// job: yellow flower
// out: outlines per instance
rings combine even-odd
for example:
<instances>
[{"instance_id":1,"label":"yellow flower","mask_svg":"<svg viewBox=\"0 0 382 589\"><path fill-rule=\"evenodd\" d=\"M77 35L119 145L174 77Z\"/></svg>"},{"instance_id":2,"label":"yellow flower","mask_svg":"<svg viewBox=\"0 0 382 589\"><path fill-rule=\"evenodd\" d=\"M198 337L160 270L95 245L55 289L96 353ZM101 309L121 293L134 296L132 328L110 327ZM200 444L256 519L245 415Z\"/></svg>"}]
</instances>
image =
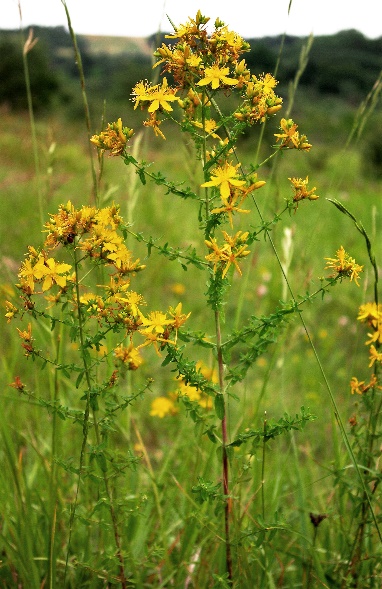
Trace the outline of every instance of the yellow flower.
<instances>
[{"instance_id":1,"label":"yellow flower","mask_svg":"<svg viewBox=\"0 0 382 589\"><path fill-rule=\"evenodd\" d=\"M23 343L21 344L25 351L25 354L27 357L34 351L33 346L33 339L31 331L31 325L32 324L28 323L28 329L25 331L21 331L21 330L17 328L20 337L23 341Z\"/></svg>"},{"instance_id":2,"label":"yellow flower","mask_svg":"<svg viewBox=\"0 0 382 589\"><path fill-rule=\"evenodd\" d=\"M166 326L171 324L173 321L172 319L168 319L166 314L159 311L152 311L147 318L138 310L138 312L143 328L139 329L140 333L144 334L153 333L159 334L163 334Z\"/></svg>"},{"instance_id":3,"label":"yellow flower","mask_svg":"<svg viewBox=\"0 0 382 589\"><path fill-rule=\"evenodd\" d=\"M210 187L214 186L216 187L220 186L220 194L223 199L228 199L230 193L231 187L239 187L244 185L246 181L237 179L237 168L241 165L239 164L235 166L228 162L225 162L223 166L217 166L211 175L211 180L206 182L201 185L201 187Z\"/></svg>"},{"instance_id":4,"label":"yellow flower","mask_svg":"<svg viewBox=\"0 0 382 589\"><path fill-rule=\"evenodd\" d=\"M215 132L217 125L216 121L213 119L208 119L204 121L204 131L210 136L216 139L220 139L219 134L218 136ZM193 124L195 127L203 129L203 125L202 123L198 121L194 121Z\"/></svg>"},{"instance_id":5,"label":"yellow flower","mask_svg":"<svg viewBox=\"0 0 382 589\"><path fill-rule=\"evenodd\" d=\"M175 308L175 309L171 307L169 309L169 314L173 317L172 326L172 327L175 331L175 342L177 341L177 337L179 328L185 323L191 314L191 311L187 314L182 313L182 303L179 303Z\"/></svg>"},{"instance_id":6,"label":"yellow flower","mask_svg":"<svg viewBox=\"0 0 382 589\"><path fill-rule=\"evenodd\" d=\"M205 240L207 247L212 250L211 254L205 256L206 260L213 262L215 274L219 265L222 269L222 277L223 279L226 275L232 263L235 267L241 276L242 273L237 260L238 259L246 256L251 252L246 249L246 240L248 236L248 232L243 233L240 231L233 236L229 236L224 230L223 233L225 243L221 246L218 245L216 239Z\"/></svg>"},{"instance_id":7,"label":"yellow flower","mask_svg":"<svg viewBox=\"0 0 382 589\"><path fill-rule=\"evenodd\" d=\"M378 343L380 346L382 343L382 321L379 321L377 325L373 326L375 331L373 332L375 333L370 333L366 334L368 335L370 339L364 343L368 345L372 343Z\"/></svg>"},{"instance_id":8,"label":"yellow flower","mask_svg":"<svg viewBox=\"0 0 382 589\"><path fill-rule=\"evenodd\" d=\"M160 396L162 397L158 397L152 401L151 405L150 416L156 416L162 418L168 415L174 415L178 412L178 408L177 408L172 400L164 396Z\"/></svg>"},{"instance_id":9,"label":"yellow flower","mask_svg":"<svg viewBox=\"0 0 382 589\"><path fill-rule=\"evenodd\" d=\"M150 86L148 82L139 81L134 87L132 91L133 99L132 99L135 104L134 106L134 110L136 109L141 101L145 101L150 91Z\"/></svg>"},{"instance_id":10,"label":"yellow flower","mask_svg":"<svg viewBox=\"0 0 382 589\"><path fill-rule=\"evenodd\" d=\"M151 102L147 112L152 113L157 110L162 109L168 112L173 110L169 102L179 101L179 98L175 96L177 90L170 87L168 87L167 78L163 78L163 82L162 85L158 84L154 86L145 85L141 82L136 85L133 90L134 100L135 104L134 109L138 106L139 102Z\"/></svg>"},{"instance_id":11,"label":"yellow flower","mask_svg":"<svg viewBox=\"0 0 382 589\"><path fill-rule=\"evenodd\" d=\"M42 287L42 291L45 291L51 288L55 283L62 288L66 287L67 277L65 274L71 269L71 265L64 263L58 263L52 258L45 260L41 257L34 268L33 273L36 279L44 279Z\"/></svg>"},{"instance_id":12,"label":"yellow flower","mask_svg":"<svg viewBox=\"0 0 382 589\"><path fill-rule=\"evenodd\" d=\"M377 325L378 320L381 319L382 321L382 304L377 305L375 302L369 302L359 307L359 313L357 319L363 322L366 322L373 325Z\"/></svg>"},{"instance_id":13,"label":"yellow flower","mask_svg":"<svg viewBox=\"0 0 382 589\"><path fill-rule=\"evenodd\" d=\"M304 180L301 178L288 178L292 184L295 193L293 197L293 201L298 203L298 201L306 199L311 200L315 200L319 198L319 196L315 194L316 187L312 188L311 190L307 190L308 184L308 175ZM297 203L296 209L298 205Z\"/></svg>"},{"instance_id":14,"label":"yellow flower","mask_svg":"<svg viewBox=\"0 0 382 589\"><path fill-rule=\"evenodd\" d=\"M86 218L89 216L93 221L93 216L95 222L105 228L109 227L113 230L117 229L120 224L121 224L122 220L121 216L119 214L119 205L112 204L114 205L100 209L98 209L94 214L94 209L90 207L82 207L81 211L81 216Z\"/></svg>"},{"instance_id":15,"label":"yellow flower","mask_svg":"<svg viewBox=\"0 0 382 589\"><path fill-rule=\"evenodd\" d=\"M138 350L149 345L153 345L157 355L160 357L161 356L160 349L164 344L171 344L175 345L175 342L159 335L159 334L154 332L150 332L144 333L140 331L145 337L145 341L137 347Z\"/></svg>"},{"instance_id":16,"label":"yellow flower","mask_svg":"<svg viewBox=\"0 0 382 589\"><path fill-rule=\"evenodd\" d=\"M233 195L230 194L228 199L222 198L223 203L224 207L214 208L210 213L217 214L224 213L228 216L231 228L233 228L233 212L244 213L250 213L250 210L244 209L239 208L239 206L246 197L249 192L239 187L238 189L234 191Z\"/></svg>"},{"instance_id":17,"label":"yellow flower","mask_svg":"<svg viewBox=\"0 0 382 589\"><path fill-rule=\"evenodd\" d=\"M265 95L273 94L275 88L278 82L271 74L267 73L259 76L258 79L254 74L252 77L254 84L254 88L255 92Z\"/></svg>"},{"instance_id":18,"label":"yellow flower","mask_svg":"<svg viewBox=\"0 0 382 589\"><path fill-rule=\"evenodd\" d=\"M324 258L328 261L325 269L333 268L336 272L338 276L343 276L350 277L351 282L353 279L357 286L359 286L359 273L363 271L363 266L358 265L353 258L352 258L347 254L342 245L336 253L338 257L334 258ZM336 274L330 276L335 278Z\"/></svg>"},{"instance_id":19,"label":"yellow flower","mask_svg":"<svg viewBox=\"0 0 382 589\"><path fill-rule=\"evenodd\" d=\"M359 394L361 395L366 392L371 388L372 388L377 384L377 380L375 375L373 374L368 384L365 384L365 381L358 381L357 377L352 377L351 381L350 382L351 394Z\"/></svg>"},{"instance_id":20,"label":"yellow flower","mask_svg":"<svg viewBox=\"0 0 382 589\"><path fill-rule=\"evenodd\" d=\"M143 360L139 351L138 348L135 348L132 343L127 347L120 345L114 349L114 356L128 366L129 370L135 370L142 364Z\"/></svg>"},{"instance_id":21,"label":"yellow flower","mask_svg":"<svg viewBox=\"0 0 382 589\"><path fill-rule=\"evenodd\" d=\"M369 358L370 362L369 367L373 366L374 362L382 362L382 352L378 352L374 345L371 345L369 350L370 356Z\"/></svg>"},{"instance_id":22,"label":"yellow flower","mask_svg":"<svg viewBox=\"0 0 382 589\"><path fill-rule=\"evenodd\" d=\"M24 289L25 286L32 294L34 292L34 288L35 278L34 268L36 264L36 258L33 254L27 258L22 264L18 275L21 279L21 285ZM42 261L44 258L42 255L41 257Z\"/></svg>"},{"instance_id":23,"label":"yellow flower","mask_svg":"<svg viewBox=\"0 0 382 589\"><path fill-rule=\"evenodd\" d=\"M238 80L227 77L229 73L229 68L227 67L220 68L218 64L215 64L210 67L206 67L204 78L197 83L198 86L202 86L210 84L213 90L217 89L221 85L226 85L233 86L238 84Z\"/></svg>"},{"instance_id":24,"label":"yellow flower","mask_svg":"<svg viewBox=\"0 0 382 589\"><path fill-rule=\"evenodd\" d=\"M14 316L18 313L18 310L11 302L7 301L5 303L6 308L6 312L5 316L7 319L8 324Z\"/></svg>"},{"instance_id":25,"label":"yellow flower","mask_svg":"<svg viewBox=\"0 0 382 589\"><path fill-rule=\"evenodd\" d=\"M192 55L190 57L186 59L186 62L189 67L194 68L198 68L202 60L202 59L200 56Z\"/></svg>"},{"instance_id":26,"label":"yellow flower","mask_svg":"<svg viewBox=\"0 0 382 589\"><path fill-rule=\"evenodd\" d=\"M145 305L146 303L142 295L133 291L129 291L129 292L125 294L123 298L121 300L127 302L131 309L132 315L137 316L139 312L139 305Z\"/></svg>"},{"instance_id":27,"label":"yellow flower","mask_svg":"<svg viewBox=\"0 0 382 589\"><path fill-rule=\"evenodd\" d=\"M232 57L233 61L237 60L240 54L250 50L250 45L239 35L235 32L229 30L227 26L222 26L223 24L218 18L214 26L218 28L212 35L210 41L210 45L217 47L223 56Z\"/></svg>"},{"instance_id":28,"label":"yellow flower","mask_svg":"<svg viewBox=\"0 0 382 589\"><path fill-rule=\"evenodd\" d=\"M152 127L152 128L154 132L157 137L159 136L163 139L166 140L166 138L162 131L158 128L162 123L162 121L158 120L156 116L156 113L151 113L151 114L148 120L144 121L143 124L146 127Z\"/></svg>"},{"instance_id":29,"label":"yellow flower","mask_svg":"<svg viewBox=\"0 0 382 589\"><path fill-rule=\"evenodd\" d=\"M26 331L21 331L20 329L16 328L19 334L20 338L24 340L26 342L30 342L33 340L31 332L31 323L28 323L28 327Z\"/></svg>"},{"instance_id":30,"label":"yellow flower","mask_svg":"<svg viewBox=\"0 0 382 589\"><path fill-rule=\"evenodd\" d=\"M165 38L180 38L191 35L197 35L201 32L204 32L199 30L200 25L206 24L210 19L202 15L200 10L198 10L195 19L189 18L186 24L182 24L175 28L175 33L171 35L165 35Z\"/></svg>"},{"instance_id":31,"label":"yellow flower","mask_svg":"<svg viewBox=\"0 0 382 589\"><path fill-rule=\"evenodd\" d=\"M306 151L310 150L312 146L307 142L307 138L305 135L301 135L297 130L298 125L294 123L292 119L286 119L282 118L280 122L280 127L283 132L279 134L275 134L277 141L281 140L280 148L293 148Z\"/></svg>"},{"instance_id":32,"label":"yellow flower","mask_svg":"<svg viewBox=\"0 0 382 589\"><path fill-rule=\"evenodd\" d=\"M118 156L124 151L128 139L134 134L133 130L127 127L123 127L121 118L119 118L117 122L109 123L106 130L97 135L93 135L90 140L94 144L102 151L108 150L112 156Z\"/></svg>"}]
</instances>

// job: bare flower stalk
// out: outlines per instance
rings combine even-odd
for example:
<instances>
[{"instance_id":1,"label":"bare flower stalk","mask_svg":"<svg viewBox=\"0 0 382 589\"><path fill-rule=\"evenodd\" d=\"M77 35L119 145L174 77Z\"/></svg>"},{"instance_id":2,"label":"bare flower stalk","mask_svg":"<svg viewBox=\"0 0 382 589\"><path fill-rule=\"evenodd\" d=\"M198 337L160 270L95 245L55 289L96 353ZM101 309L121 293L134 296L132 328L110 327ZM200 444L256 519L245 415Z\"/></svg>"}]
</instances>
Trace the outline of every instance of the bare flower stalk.
<instances>
[{"instance_id":1,"label":"bare flower stalk","mask_svg":"<svg viewBox=\"0 0 382 589\"><path fill-rule=\"evenodd\" d=\"M229 464L227 450L228 439L227 428L227 415L226 400L224 397L224 367L222 351L222 344L220 320L220 316L219 311L215 311L216 344L217 354L220 396L223 395L224 413L221 421L222 441L222 473L224 504L224 522L225 536L226 558L226 568L228 575L229 582L233 583L233 574L231 548L230 531L230 510L231 502L229 482Z\"/></svg>"}]
</instances>

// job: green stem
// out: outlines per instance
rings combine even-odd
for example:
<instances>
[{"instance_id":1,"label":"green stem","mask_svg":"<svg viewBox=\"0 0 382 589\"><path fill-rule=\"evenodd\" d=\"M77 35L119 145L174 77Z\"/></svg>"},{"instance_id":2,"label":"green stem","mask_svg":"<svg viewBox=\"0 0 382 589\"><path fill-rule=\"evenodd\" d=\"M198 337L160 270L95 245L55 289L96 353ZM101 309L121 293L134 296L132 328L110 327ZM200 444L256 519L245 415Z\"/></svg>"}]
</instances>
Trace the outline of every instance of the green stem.
<instances>
[{"instance_id":1,"label":"green stem","mask_svg":"<svg viewBox=\"0 0 382 589\"><path fill-rule=\"evenodd\" d=\"M119 563L119 576L122 589L127 589L127 584L123 556L121 546L121 540L118 528L117 518L108 480L107 471L102 470L103 479L111 517L113 529L115 543L117 551L117 556ZM98 447L101 443L101 436L100 436L98 420L96 410L93 408L93 422Z\"/></svg>"},{"instance_id":2,"label":"green stem","mask_svg":"<svg viewBox=\"0 0 382 589\"><path fill-rule=\"evenodd\" d=\"M229 496L229 467L227 449L228 440L227 427L227 413L224 407L224 414L221 422L222 436L222 468L223 490L225 504L224 507L224 523L225 533L226 555L226 569L228 576L229 583L232 584L233 580L232 561L230 537L230 512L231 500ZM217 349L218 369L220 394L223 395L224 387L224 367L222 351L222 343L219 311L215 311L215 321Z\"/></svg>"},{"instance_id":3,"label":"green stem","mask_svg":"<svg viewBox=\"0 0 382 589\"><path fill-rule=\"evenodd\" d=\"M23 46L22 51L24 75L25 81L28 107L28 111L31 130L33 158L34 157L35 176L37 187L37 192L40 221L42 226L44 223L43 202L43 198L41 186L41 172L38 149L36 127L34 115L33 104L30 80L28 60L28 52L32 49L34 44L32 40L32 30L30 30L28 40L25 42L24 38L21 31L22 44Z\"/></svg>"},{"instance_id":4,"label":"green stem","mask_svg":"<svg viewBox=\"0 0 382 589\"><path fill-rule=\"evenodd\" d=\"M56 409L59 393L59 372L55 368L53 387L53 404L52 427L51 452L50 494L50 531L48 551L48 579L47 584L50 589L54 589L55 585L55 569L54 548L55 532L57 512L57 466L56 462L57 450L57 445L59 438L59 421ZM62 344L64 332L64 325L61 321L57 341L56 366L61 365L62 353Z\"/></svg>"},{"instance_id":5,"label":"green stem","mask_svg":"<svg viewBox=\"0 0 382 589\"><path fill-rule=\"evenodd\" d=\"M74 49L76 65L78 69L81 86L81 90L84 108L88 139L88 146L89 158L93 183L93 196L95 205L98 206L99 197L98 192L98 184L96 171L94 163L92 144L89 142L92 135L89 104L87 98L85 80L81 56L78 46L76 36L72 27L70 16L65 0L61 0L65 10L68 26Z\"/></svg>"},{"instance_id":6,"label":"green stem","mask_svg":"<svg viewBox=\"0 0 382 589\"><path fill-rule=\"evenodd\" d=\"M373 490L369 491L362 477L362 485L361 514L358 526L352 546L349 559L350 563L348 574L354 574L355 568L361 559L362 549L369 510L376 528L379 540L382 544L382 535L375 516L371 501L373 495L378 485L375 484ZM365 463L365 472L369 473L372 464L374 444L377 439L376 432L382 404L382 399L375 410L376 398L376 391L374 386L373 389L369 412L368 425L365 438L365 449L363 452L362 463ZM379 278L377 262L372 247L371 241L362 223L339 201L335 199L326 199L330 202L335 205L338 210L350 218L353 222L356 228L364 238L369 260L373 269L374 275L374 283L373 287L374 297L374 302L377 308L379 303L378 282ZM374 370L374 375L378 382L378 365L376 362ZM356 465L357 471L361 478L361 474L358 465ZM379 349L380 344L376 341L376 348Z\"/></svg>"},{"instance_id":7,"label":"green stem","mask_svg":"<svg viewBox=\"0 0 382 589\"><path fill-rule=\"evenodd\" d=\"M262 457L262 461L261 484L261 496L262 508L262 512L263 522L265 519L265 457L266 435L266 429L267 421L265 416L263 427L264 436L263 438Z\"/></svg>"},{"instance_id":8,"label":"green stem","mask_svg":"<svg viewBox=\"0 0 382 589\"><path fill-rule=\"evenodd\" d=\"M326 374L319 357L302 314L299 314L300 320L320 371L330 398L334 413L334 415L347 451L355 469L366 499L378 536L380 542L382 543L382 535L371 501L370 494L367 488L359 466L352 448L333 393L328 380ZM297 304L294 294L283 268L278 252L268 229L265 229L266 233L284 278L286 282L291 296L294 303ZM258 206L256 199L252 197L261 221L264 223L264 219Z\"/></svg>"},{"instance_id":9,"label":"green stem","mask_svg":"<svg viewBox=\"0 0 382 589\"><path fill-rule=\"evenodd\" d=\"M74 248L75 282L75 291L77 311L77 318L79 330L80 348L81 357L84 369L87 387L86 392L86 401L83 422L83 431L81 448L80 453L79 471L78 475L74 501L71 507L71 512L69 522L69 533L63 586L65 586L69 557L74 520L75 515L78 502L79 492L83 473L85 458L85 451L88 437L89 429L90 401L91 380L90 371L85 353L84 339L83 318L81 307L79 285L80 281L79 274L79 265L76 254L76 250Z\"/></svg>"}]
</instances>

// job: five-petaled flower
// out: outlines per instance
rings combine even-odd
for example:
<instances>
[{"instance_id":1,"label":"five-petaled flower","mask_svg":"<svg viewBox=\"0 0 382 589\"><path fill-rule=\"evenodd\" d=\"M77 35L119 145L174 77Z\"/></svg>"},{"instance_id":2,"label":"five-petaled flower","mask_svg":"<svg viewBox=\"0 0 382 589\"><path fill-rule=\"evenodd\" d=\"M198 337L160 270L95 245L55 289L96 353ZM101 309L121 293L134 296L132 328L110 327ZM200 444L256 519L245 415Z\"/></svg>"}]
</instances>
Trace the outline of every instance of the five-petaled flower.
<instances>
[{"instance_id":1,"label":"five-petaled flower","mask_svg":"<svg viewBox=\"0 0 382 589\"><path fill-rule=\"evenodd\" d=\"M160 109L162 109L168 112L173 110L169 102L179 101L179 97L175 96L177 90L168 86L167 78L163 78L163 82L154 86L140 82L133 88L133 100L135 104L134 108L135 110L140 102L151 102L147 112L152 113Z\"/></svg>"},{"instance_id":2,"label":"five-petaled flower","mask_svg":"<svg viewBox=\"0 0 382 589\"><path fill-rule=\"evenodd\" d=\"M228 162L226 162L221 166L217 166L211 175L211 180L206 182L201 185L201 187L216 187L220 186L220 194L223 199L228 199L232 187L239 187L245 185L245 180L238 180L237 168L241 166L239 164L235 166Z\"/></svg>"},{"instance_id":3,"label":"five-petaled flower","mask_svg":"<svg viewBox=\"0 0 382 589\"><path fill-rule=\"evenodd\" d=\"M167 315L165 313L158 311L153 311L149 314L147 318L139 311L138 311L140 319L142 325L139 331L144 334L151 333L163 334L165 330L166 326L172 323L172 319L168 319Z\"/></svg>"},{"instance_id":4,"label":"five-petaled flower","mask_svg":"<svg viewBox=\"0 0 382 589\"><path fill-rule=\"evenodd\" d=\"M70 264L64 263L59 263L53 258L46 259L40 258L36 265L34 266L33 271L34 277L37 279L44 279L42 287L42 290L45 291L51 288L53 284L56 284L62 288L65 288L67 280L67 274L72 267Z\"/></svg>"},{"instance_id":5,"label":"five-petaled flower","mask_svg":"<svg viewBox=\"0 0 382 589\"><path fill-rule=\"evenodd\" d=\"M229 67L220 67L219 64L213 64L211 67L207 67L204 72L204 77L196 84L199 86L204 86L210 84L213 91L221 86L236 86L239 80L228 77L229 71Z\"/></svg>"}]
</instances>

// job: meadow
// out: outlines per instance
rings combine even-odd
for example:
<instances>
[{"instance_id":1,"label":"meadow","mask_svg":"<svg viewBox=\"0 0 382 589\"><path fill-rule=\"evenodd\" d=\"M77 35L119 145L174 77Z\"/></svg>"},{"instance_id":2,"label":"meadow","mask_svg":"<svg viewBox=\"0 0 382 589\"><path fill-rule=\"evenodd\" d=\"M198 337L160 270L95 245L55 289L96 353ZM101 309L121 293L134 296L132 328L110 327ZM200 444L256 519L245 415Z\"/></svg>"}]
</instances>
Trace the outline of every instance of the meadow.
<instances>
[{"instance_id":1,"label":"meadow","mask_svg":"<svg viewBox=\"0 0 382 589\"><path fill-rule=\"evenodd\" d=\"M60 108L38 114L3 107L0 122L3 155L0 161L1 290L4 312L1 321L1 463L0 588L231 588L378 588L382 580L382 550L380 497L381 393L378 376L382 359L377 277L382 257L381 227L382 183L375 129L381 128L380 77L357 104L328 95L298 89L299 69L294 84L282 88L283 107L244 129L227 131L228 147L219 138L211 150L190 125L181 130L178 118L161 125L167 140L152 133L160 128L151 111L151 126L141 126L145 117L129 100L103 108L99 95L91 105L91 122ZM239 156L233 178L252 187L260 180L266 182L238 205L250 212L234 211L234 233L243 251L229 241L232 266L223 266L228 246L216 247L222 229L232 233L226 198L216 212L220 184L204 187L231 151ZM121 227L125 245L132 253L128 279L123 286L118 258L110 275L110 249L96 254L94 245L83 246L96 219L102 235ZM215 94L221 130L238 123L228 114L238 108L229 86ZM301 145L312 144L308 150L276 141L281 118L297 120ZM46 285L48 262L55 256L76 268L75 278L62 268ZM308 179L312 197L299 197L289 179ZM147 303L134 312L131 294L141 293ZM25 277L26 259L33 265L32 283ZM343 266L338 253L342 245L349 257ZM374 306L363 321L358 319L367 304ZM129 348L133 335L147 338ZM137 96L149 102L150 88ZM203 188L214 201L209 206ZM158 117L169 113L162 105Z\"/></svg>"}]
</instances>

